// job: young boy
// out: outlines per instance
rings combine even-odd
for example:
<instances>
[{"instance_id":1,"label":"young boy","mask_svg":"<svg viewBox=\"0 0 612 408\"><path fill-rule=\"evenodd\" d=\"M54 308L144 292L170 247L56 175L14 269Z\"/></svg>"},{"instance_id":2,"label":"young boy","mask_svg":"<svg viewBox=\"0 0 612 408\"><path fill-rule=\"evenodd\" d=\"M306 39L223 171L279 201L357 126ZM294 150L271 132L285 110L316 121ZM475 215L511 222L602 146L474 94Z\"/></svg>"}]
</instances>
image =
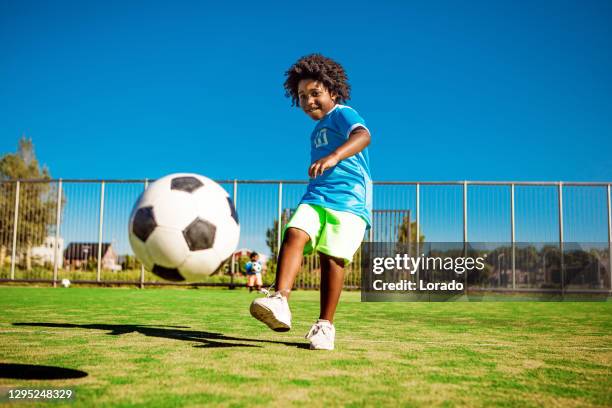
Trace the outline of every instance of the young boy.
<instances>
[{"instance_id":1,"label":"young boy","mask_svg":"<svg viewBox=\"0 0 612 408\"><path fill-rule=\"evenodd\" d=\"M247 287L249 288L249 292L252 292L254 286L259 293L262 289L262 274L261 276L262 266L259 260L259 254L254 251L250 255L250 262L247 262L245 266L246 270L247 278Z\"/></svg>"},{"instance_id":2,"label":"young boy","mask_svg":"<svg viewBox=\"0 0 612 408\"><path fill-rule=\"evenodd\" d=\"M286 225L279 257L275 286L276 293L254 300L250 308L251 314L275 331L288 331L291 327L291 314L288 303L293 284L302 262L303 254L319 252L321 268L320 317L305 337L310 340L310 349L333 350L335 338L334 315L343 285L345 265L351 262L354 254L360 246L366 227L370 227L371 213L372 186L367 147L370 143L370 134L363 119L352 108L340 104L350 98L350 87L344 69L336 62L317 53L300 58L286 73L285 89L287 96L291 98L294 106L299 105L308 116L317 122L311 136L311 164L307 171L311 181L295 213Z\"/></svg>"}]
</instances>

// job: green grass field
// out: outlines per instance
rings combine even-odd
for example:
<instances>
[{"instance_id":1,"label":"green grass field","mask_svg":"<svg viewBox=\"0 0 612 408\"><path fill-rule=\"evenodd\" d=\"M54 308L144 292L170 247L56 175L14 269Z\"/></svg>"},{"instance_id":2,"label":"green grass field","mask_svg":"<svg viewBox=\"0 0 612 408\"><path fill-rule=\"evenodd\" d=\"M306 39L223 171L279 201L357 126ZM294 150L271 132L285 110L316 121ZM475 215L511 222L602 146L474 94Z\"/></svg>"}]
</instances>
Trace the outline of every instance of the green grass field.
<instances>
[{"instance_id":1,"label":"green grass field","mask_svg":"<svg viewBox=\"0 0 612 408\"><path fill-rule=\"evenodd\" d=\"M249 316L248 305L255 296L243 290L196 289L42 288L0 287L0 362L56 366L86 371L86 378L37 381L0 378L0 388L54 388L74 388L77 400L65 406L201 406L207 404L226 406L430 406L612 406L612 302L360 303L359 292L345 292L336 317L337 337L335 352L310 351L303 336L318 315L318 292L295 291L291 305L295 323L292 332L275 334ZM0 404L21 407L29 404L4 401Z\"/></svg>"}]
</instances>

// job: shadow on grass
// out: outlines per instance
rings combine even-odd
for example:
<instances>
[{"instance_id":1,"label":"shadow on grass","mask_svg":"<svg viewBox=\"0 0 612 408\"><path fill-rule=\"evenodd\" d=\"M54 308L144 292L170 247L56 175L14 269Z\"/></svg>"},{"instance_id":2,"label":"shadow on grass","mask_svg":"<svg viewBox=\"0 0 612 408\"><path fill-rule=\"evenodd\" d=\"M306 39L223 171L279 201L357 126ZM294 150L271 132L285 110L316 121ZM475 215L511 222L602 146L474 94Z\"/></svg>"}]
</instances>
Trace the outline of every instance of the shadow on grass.
<instances>
[{"instance_id":1,"label":"shadow on grass","mask_svg":"<svg viewBox=\"0 0 612 408\"><path fill-rule=\"evenodd\" d=\"M148 336L202 343L193 347L210 348L249 347L262 347L257 345L241 343L232 343L226 341L232 341L281 344L288 346L293 346L299 348L308 349L310 345L302 343L243 338L226 336L220 333L215 333L202 331L182 330L190 328L185 326L159 326L137 325L92 324L77 325L79 324L36 322L25 323L13 323L14 326L28 326L58 328L73 328L110 331L109 335L119 335L133 333L138 333Z\"/></svg>"},{"instance_id":2,"label":"shadow on grass","mask_svg":"<svg viewBox=\"0 0 612 408\"><path fill-rule=\"evenodd\" d=\"M0 363L0 378L17 379L29 379L44 380L65 379L69 379L86 377L88 374L83 371L67 368L50 366L23 364L14 364Z\"/></svg>"}]
</instances>

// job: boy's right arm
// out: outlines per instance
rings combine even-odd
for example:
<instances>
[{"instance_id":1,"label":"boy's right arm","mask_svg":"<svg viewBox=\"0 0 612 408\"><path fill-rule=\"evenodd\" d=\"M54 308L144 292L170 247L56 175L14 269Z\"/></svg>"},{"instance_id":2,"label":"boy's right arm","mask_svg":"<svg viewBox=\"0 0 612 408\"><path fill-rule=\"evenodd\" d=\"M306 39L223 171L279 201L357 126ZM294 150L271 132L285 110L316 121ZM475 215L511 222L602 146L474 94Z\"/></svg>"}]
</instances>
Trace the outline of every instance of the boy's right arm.
<instances>
[{"instance_id":1,"label":"boy's right arm","mask_svg":"<svg viewBox=\"0 0 612 408\"><path fill-rule=\"evenodd\" d=\"M326 170L337 165L340 161L352 156L360 152L370 144L371 139L369 131L363 127L356 127L350 134L347 141L337 148L333 153L314 162L309 168L308 173L311 178L314 178L321 175Z\"/></svg>"}]
</instances>

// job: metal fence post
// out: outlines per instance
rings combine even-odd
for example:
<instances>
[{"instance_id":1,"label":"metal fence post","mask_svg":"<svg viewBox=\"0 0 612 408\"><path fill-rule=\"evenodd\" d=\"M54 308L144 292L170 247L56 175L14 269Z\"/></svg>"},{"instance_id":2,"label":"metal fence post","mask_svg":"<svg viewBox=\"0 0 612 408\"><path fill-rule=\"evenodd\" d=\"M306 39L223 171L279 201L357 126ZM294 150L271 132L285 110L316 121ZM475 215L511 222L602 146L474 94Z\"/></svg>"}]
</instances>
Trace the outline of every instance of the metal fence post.
<instances>
[{"instance_id":1,"label":"metal fence post","mask_svg":"<svg viewBox=\"0 0 612 408\"><path fill-rule=\"evenodd\" d=\"M516 289L516 261L515 256L516 258L515 247L515 185L511 183L511 238L512 252L511 256L512 272L512 286L513 290Z\"/></svg>"},{"instance_id":2,"label":"metal fence post","mask_svg":"<svg viewBox=\"0 0 612 408\"><path fill-rule=\"evenodd\" d=\"M145 271L144 264L141 263L140 278L140 283L139 285L140 289L144 289L145 285L144 286L145 276ZM146 190L148 186L148 179L145 178L144 185L144 190Z\"/></svg>"},{"instance_id":3,"label":"metal fence post","mask_svg":"<svg viewBox=\"0 0 612 408\"><path fill-rule=\"evenodd\" d=\"M420 242L420 184L416 183L416 207L415 211L416 231L416 237L415 241L417 244L417 256L419 256L418 252L418 245Z\"/></svg>"},{"instance_id":4,"label":"metal fence post","mask_svg":"<svg viewBox=\"0 0 612 408\"><path fill-rule=\"evenodd\" d=\"M234 284L235 264L235 253L232 254L231 263L230 285L230 289L234 289L235 288ZM238 190L237 185L237 181L238 180L234 179L233 184L233 196L234 206L236 213L238 212L237 199Z\"/></svg>"},{"instance_id":5,"label":"metal fence post","mask_svg":"<svg viewBox=\"0 0 612 408\"><path fill-rule=\"evenodd\" d=\"M56 227L54 247L54 259L53 282L53 287L57 287L58 274L59 260L59 244L61 221L61 212L62 190L62 179L59 179L58 184L57 202L56 217Z\"/></svg>"},{"instance_id":6,"label":"metal fence post","mask_svg":"<svg viewBox=\"0 0 612 408\"><path fill-rule=\"evenodd\" d=\"M468 194L468 185L467 181L464 181L463 186L463 235L464 253L464 257L467 257L468 228L468 215L467 211L468 199L467 200ZM467 272L464 273L464 293L468 294L467 293Z\"/></svg>"},{"instance_id":7,"label":"metal fence post","mask_svg":"<svg viewBox=\"0 0 612 408\"><path fill-rule=\"evenodd\" d=\"M16 252L17 233L18 225L19 200L20 190L20 182L18 181L16 182L15 203L14 221L13 230L12 244L11 263L11 268L10 279L13 280L15 279L15 274Z\"/></svg>"},{"instance_id":8,"label":"metal fence post","mask_svg":"<svg viewBox=\"0 0 612 408\"><path fill-rule=\"evenodd\" d=\"M559 234L560 256L560 263L561 285L561 290L562 294L564 293L565 281L564 249L564 240L563 217L563 198L562 193L563 187L563 183L559 181L558 186L558 205L559 215L558 213L559 221Z\"/></svg>"},{"instance_id":9,"label":"metal fence post","mask_svg":"<svg viewBox=\"0 0 612 408\"><path fill-rule=\"evenodd\" d=\"M374 190L375 186L376 185L372 184L372 208L371 223L370 228L368 232L368 240L369 242L373 242L374 238L374 231L373 233L375 221L374 209L373 198L375 197Z\"/></svg>"},{"instance_id":10,"label":"metal fence post","mask_svg":"<svg viewBox=\"0 0 612 408\"><path fill-rule=\"evenodd\" d=\"M608 220L608 233L609 255L608 253L609 259L609 264L608 273L610 281L610 289L612 292L612 214L611 191L611 186L612 185L608 184L607 189L607 198Z\"/></svg>"},{"instance_id":11,"label":"metal fence post","mask_svg":"<svg viewBox=\"0 0 612 408\"><path fill-rule=\"evenodd\" d=\"M463 241L464 245L466 245L468 240L467 211L467 181L464 181L463 184Z\"/></svg>"},{"instance_id":12,"label":"metal fence post","mask_svg":"<svg viewBox=\"0 0 612 408\"><path fill-rule=\"evenodd\" d=\"M279 182L278 187L278 209L277 236L277 252L276 250L277 261L278 263L278 259L280 252L281 243L282 219L282 182Z\"/></svg>"},{"instance_id":13,"label":"metal fence post","mask_svg":"<svg viewBox=\"0 0 612 408\"><path fill-rule=\"evenodd\" d=\"M100 283L101 277L101 269L102 247L102 234L104 218L104 203L105 183L103 180L101 183L100 197L99 218L98 238L97 269L96 281Z\"/></svg>"},{"instance_id":14,"label":"metal fence post","mask_svg":"<svg viewBox=\"0 0 612 408\"><path fill-rule=\"evenodd\" d=\"M416 233L416 240L415 238L416 246L416 258L420 257L420 185L418 182L416 185L416 205L415 211ZM416 280L418 285L419 280L420 268L420 262L417 268L416 273Z\"/></svg>"}]
</instances>

